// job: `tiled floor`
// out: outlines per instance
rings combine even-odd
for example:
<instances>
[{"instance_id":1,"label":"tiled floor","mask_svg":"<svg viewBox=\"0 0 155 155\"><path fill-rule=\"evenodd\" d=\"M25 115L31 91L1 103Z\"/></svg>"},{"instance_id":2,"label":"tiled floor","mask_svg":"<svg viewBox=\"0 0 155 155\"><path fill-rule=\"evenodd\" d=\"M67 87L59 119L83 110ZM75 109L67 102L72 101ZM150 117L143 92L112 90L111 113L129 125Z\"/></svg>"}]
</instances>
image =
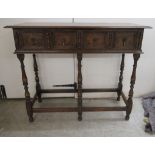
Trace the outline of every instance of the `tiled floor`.
<instances>
[{"instance_id":1,"label":"tiled floor","mask_svg":"<svg viewBox=\"0 0 155 155\"><path fill-rule=\"evenodd\" d=\"M34 115L35 120L33 123L29 123L26 114L24 101L5 101L0 103L0 136L64 136L94 136L92 137L98 136L115 137L113 136L122 137L126 137L134 136L138 137L149 136L155 136L145 133L144 131L143 114L143 110L141 104L141 99L134 99L134 104L132 113L131 117L129 121L124 121L125 113L123 112L87 112L83 113L83 121L81 122L77 121L77 113L38 113ZM76 105L76 100L69 98L60 98L58 99L45 99L42 104L36 103L35 106L47 106L52 105L54 106L58 105L65 106ZM110 106L113 105L120 105L124 102L118 102L114 100L104 99L85 99L84 104L88 106L93 105L99 106L106 105Z\"/></svg>"}]
</instances>

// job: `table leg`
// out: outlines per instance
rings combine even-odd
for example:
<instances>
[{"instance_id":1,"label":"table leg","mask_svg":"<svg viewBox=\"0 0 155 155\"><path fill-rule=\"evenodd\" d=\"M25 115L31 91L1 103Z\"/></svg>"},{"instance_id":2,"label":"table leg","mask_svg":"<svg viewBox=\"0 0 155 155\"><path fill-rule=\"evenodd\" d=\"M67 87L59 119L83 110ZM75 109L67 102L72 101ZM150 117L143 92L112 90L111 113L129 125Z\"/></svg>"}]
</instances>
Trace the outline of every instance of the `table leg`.
<instances>
[{"instance_id":1,"label":"table leg","mask_svg":"<svg viewBox=\"0 0 155 155\"><path fill-rule=\"evenodd\" d=\"M28 90L28 82L25 70L24 61L24 54L17 54L17 58L18 58L21 64L22 78L23 84L25 91L26 106L26 108L30 123L31 122L33 122L33 115L32 104L29 91Z\"/></svg>"},{"instance_id":2,"label":"table leg","mask_svg":"<svg viewBox=\"0 0 155 155\"><path fill-rule=\"evenodd\" d=\"M82 57L82 53L77 53L78 67L78 84L77 88L78 90L78 120L81 121L82 119L82 73L81 69L82 65L81 66Z\"/></svg>"},{"instance_id":3,"label":"table leg","mask_svg":"<svg viewBox=\"0 0 155 155\"><path fill-rule=\"evenodd\" d=\"M120 68L120 73L118 86L118 90L117 95L118 93L117 101L120 101L120 97L122 92L123 84L122 85L123 78L124 64L125 54L122 54L122 58Z\"/></svg>"},{"instance_id":4,"label":"table leg","mask_svg":"<svg viewBox=\"0 0 155 155\"><path fill-rule=\"evenodd\" d=\"M38 67L37 63L36 56L37 55L33 54L33 60L34 66L33 64L34 68L35 75L36 87L36 91L38 99L38 102L41 102L42 101L41 94L41 87L39 81L38 71Z\"/></svg>"},{"instance_id":5,"label":"table leg","mask_svg":"<svg viewBox=\"0 0 155 155\"><path fill-rule=\"evenodd\" d=\"M136 79L136 71L138 59L140 58L140 54L133 54L134 62L133 69L131 77L130 88L128 98L127 104L126 117L126 118L124 119L129 120L131 111L132 109L133 101L132 97L133 99L133 95L134 91L133 93L134 86Z\"/></svg>"}]
</instances>

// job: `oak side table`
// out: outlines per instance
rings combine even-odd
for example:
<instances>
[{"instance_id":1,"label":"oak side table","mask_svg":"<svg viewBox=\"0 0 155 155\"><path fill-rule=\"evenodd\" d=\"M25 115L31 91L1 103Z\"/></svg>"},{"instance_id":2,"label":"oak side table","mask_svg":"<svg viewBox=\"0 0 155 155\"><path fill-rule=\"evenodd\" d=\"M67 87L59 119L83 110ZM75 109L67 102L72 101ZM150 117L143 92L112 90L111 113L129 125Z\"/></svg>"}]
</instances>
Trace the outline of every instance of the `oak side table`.
<instances>
[{"instance_id":1,"label":"oak side table","mask_svg":"<svg viewBox=\"0 0 155 155\"><path fill-rule=\"evenodd\" d=\"M136 78L136 74L137 62L142 52L141 48L142 46L143 33L145 28L152 28L148 26L143 26L134 24L124 23L98 23L94 24L90 23L25 23L17 25L7 26L4 28L12 28L14 36L16 51L15 49L15 53L21 64L22 79L25 91L26 108L30 123L33 121L33 113L50 112L78 112L78 120L81 121L82 119L82 112L119 111L126 111L125 119L128 120L132 109L133 101L133 90ZM73 89L42 89L39 80L38 71L38 67L36 59L36 54L52 54L54 53L76 53L78 62L78 77L77 83L72 84ZM98 88L90 89L86 89L82 88L82 81L81 62L83 57L83 53L87 53L89 54L93 53L110 54L121 54L122 58L120 68L120 73L119 80L117 88L105 89L96 89ZM119 102L121 95L126 105L119 107L84 107L82 104L82 94L90 92L116 92L118 96L117 99ZM39 102L43 101L41 95L44 93L78 93L78 102L77 107L61 107L39 108L34 108L33 106L37 98ZM33 98L31 98L28 88L28 80L26 74L24 62L24 58L25 54L31 54L33 55L36 86L36 92ZM122 83L124 66L125 54L132 54L134 61L130 84L130 88L128 97L125 96L122 90L123 86Z\"/></svg>"}]
</instances>

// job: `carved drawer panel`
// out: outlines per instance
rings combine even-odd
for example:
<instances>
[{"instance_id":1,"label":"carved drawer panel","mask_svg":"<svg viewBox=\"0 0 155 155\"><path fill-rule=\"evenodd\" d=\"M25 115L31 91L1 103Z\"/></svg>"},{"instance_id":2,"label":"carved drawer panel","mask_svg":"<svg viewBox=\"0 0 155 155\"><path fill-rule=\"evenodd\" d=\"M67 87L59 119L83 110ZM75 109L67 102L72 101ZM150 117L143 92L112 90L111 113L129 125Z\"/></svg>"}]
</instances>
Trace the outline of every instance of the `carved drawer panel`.
<instances>
[{"instance_id":1,"label":"carved drawer panel","mask_svg":"<svg viewBox=\"0 0 155 155\"><path fill-rule=\"evenodd\" d=\"M76 47L76 32L69 31L63 32L65 31L61 32L57 31L58 32L54 32L54 49L75 49Z\"/></svg>"},{"instance_id":2,"label":"carved drawer panel","mask_svg":"<svg viewBox=\"0 0 155 155\"><path fill-rule=\"evenodd\" d=\"M24 52L22 51L30 52L37 51L41 53L47 52L51 53L56 52L64 52L62 53L69 52L80 51L88 53L105 52L112 52L112 53L116 51L116 53L132 51L137 50L141 50L141 46L143 35L143 29L105 29L97 30L83 29L85 30L79 29L53 29L49 28L43 29L37 28L39 29L14 29L14 34L16 49L16 51L19 51Z\"/></svg>"},{"instance_id":3,"label":"carved drawer panel","mask_svg":"<svg viewBox=\"0 0 155 155\"><path fill-rule=\"evenodd\" d=\"M27 31L22 31L24 32L19 32L19 47L24 50L36 50L34 49L40 50L47 49L51 48L49 46L49 33L37 31L32 32L30 31L31 32Z\"/></svg>"},{"instance_id":4,"label":"carved drawer panel","mask_svg":"<svg viewBox=\"0 0 155 155\"><path fill-rule=\"evenodd\" d=\"M105 49L107 46L108 45L106 39L107 33L105 32L84 32L84 49Z\"/></svg>"},{"instance_id":5,"label":"carved drawer panel","mask_svg":"<svg viewBox=\"0 0 155 155\"><path fill-rule=\"evenodd\" d=\"M132 32L128 31L130 32L121 31L123 32L119 31L121 32L116 32L115 35L115 43L114 47L115 49L119 49L130 50L135 49L135 38L136 40L135 36L136 38L135 33L133 30L133 32L131 31Z\"/></svg>"}]
</instances>

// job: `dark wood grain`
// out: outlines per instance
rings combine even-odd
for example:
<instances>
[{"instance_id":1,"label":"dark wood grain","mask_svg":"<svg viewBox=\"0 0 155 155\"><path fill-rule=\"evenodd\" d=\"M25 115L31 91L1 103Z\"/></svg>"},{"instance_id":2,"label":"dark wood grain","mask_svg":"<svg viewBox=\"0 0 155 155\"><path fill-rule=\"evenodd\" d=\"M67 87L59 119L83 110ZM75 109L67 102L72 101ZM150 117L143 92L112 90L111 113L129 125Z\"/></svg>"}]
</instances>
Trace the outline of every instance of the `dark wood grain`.
<instances>
[{"instance_id":1,"label":"dark wood grain","mask_svg":"<svg viewBox=\"0 0 155 155\"><path fill-rule=\"evenodd\" d=\"M76 42L77 32L71 31L66 31L68 32L64 31L56 31L58 32L54 32L54 44L55 42L54 47L54 49L58 49L62 50L67 49L76 49L76 44L77 44Z\"/></svg>"},{"instance_id":2,"label":"dark wood grain","mask_svg":"<svg viewBox=\"0 0 155 155\"><path fill-rule=\"evenodd\" d=\"M122 90L121 95L123 99L125 104L127 105L128 104L127 99L123 91Z\"/></svg>"},{"instance_id":3,"label":"dark wood grain","mask_svg":"<svg viewBox=\"0 0 155 155\"><path fill-rule=\"evenodd\" d=\"M83 35L84 37L84 49L106 49L107 45L108 47L106 39L107 37L107 33L105 32L93 31L95 32L90 31L86 31L86 33L85 31Z\"/></svg>"},{"instance_id":4,"label":"dark wood grain","mask_svg":"<svg viewBox=\"0 0 155 155\"><path fill-rule=\"evenodd\" d=\"M88 88L89 89L86 88L82 88L82 93L86 93L101 92L118 92L118 88L90 88L92 89ZM79 90L69 89L43 89L42 88L41 93L77 93L78 91Z\"/></svg>"},{"instance_id":5,"label":"dark wood grain","mask_svg":"<svg viewBox=\"0 0 155 155\"><path fill-rule=\"evenodd\" d=\"M122 49L124 50L129 49L133 50L131 49L135 49L135 44L134 42L137 36L134 35L136 35L135 33L137 32L131 31L126 32L128 31L122 31L120 32L116 32L115 37L115 43L114 48L117 49Z\"/></svg>"},{"instance_id":6,"label":"dark wood grain","mask_svg":"<svg viewBox=\"0 0 155 155\"><path fill-rule=\"evenodd\" d=\"M37 63L36 56L34 53L33 55L34 69L35 75L36 87L36 91L38 99L38 102L41 102L42 101L41 94L41 87L39 81L38 71L38 67Z\"/></svg>"},{"instance_id":7,"label":"dark wood grain","mask_svg":"<svg viewBox=\"0 0 155 155\"><path fill-rule=\"evenodd\" d=\"M78 120L81 121L82 119L82 73L81 69L82 65L81 63L82 59L82 53L78 53L77 55L78 65L78 80L77 89L78 93L77 91L78 95Z\"/></svg>"},{"instance_id":8,"label":"dark wood grain","mask_svg":"<svg viewBox=\"0 0 155 155\"><path fill-rule=\"evenodd\" d=\"M127 106L126 116L126 120L129 120L130 115L132 108L133 103L133 99L131 98L133 98L133 94L134 92L133 91L136 79L136 71L138 59L140 58L140 54L133 54L134 61L132 74L131 77L130 88L128 97Z\"/></svg>"},{"instance_id":9,"label":"dark wood grain","mask_svg":"<svg viewBox=\"0 0 155 155\"><path fill-rule=\"evenodd\" d=\"M17 55L17 56L19 60L21 65L22 77L23 84L25 91L26 106L27 113L29 117L29 121L32 122L33 122L33 117L32 104L29 91L28 88L28 82L25 70L24 61L24 54L19 54L21 55Z\"/></svg>"},{"instance_id":10,"label":"dark wood grain","mask_svg":"<svg viewBox=\"0 0 155 155\"><path fill-rule=\"evenodd\" d=\"M131 29L127 28L119 29L98 29L92 30L86 29L88 30L78 29L79 30L73 29L74 30L66 29L60 29L58 30L50 28L46 29L41 28L36 29L32 28L26 28L22 29L13 29L14 31L14 37L16 45L16 52L14 53L42 53L40 54L47 53L73 53L73 52L77 53L82 51L82 53L141 53L141 45L143 33L143 29Z\"/></svg>"},{"instance_id":11,"label":"dark wood grain","mask_svg":"<svg viewBox=\"0 0 155 155\"><path fill-rule=\"evenodd\" d=\"M56 50L58 49L53 50L50 50L47 49L43 50L15 50L15 52L13 53L18 54L23 54L21 53L28 54L34 54L32 53L39 54L66 54L64 53L69 54L71 54L81 52L81 50L84 52L82 53L92 54L96 53L105 54L121 54L125 53L130 54L134 53L137 54L143 54L142 50L141 49L139 50L120 50L122 49L118 50L111 50L113 49L109 50L105 49L106 50L101 50L93 49L95 50L88 49L90 50L79 49L73 50L74 49L70 50L71 49L64 50L66 49L62 50Z\"/></svg>"},{"instance_id":12,"label":"dark wood grain","mask_svg":"<svg viewBox=\"0 0 155 155\"><path fill-rule=\"evenodd\" d=\"M79 111L78 107L55 107L49 108L50 107L46 108L33 108L33 112L35 113L50 112L77 112ZM83 110L85 112L96 112L111 111L126 111L126 107L124 106L120 107L83 107L82 111Z\"/></svg>"},{"instance_id":13,"label":"dark wood grain","mask_svg":"<svg viewBox=\"0 0 155 155\"><path fill-rule=\"evenodd\" d=\"M117 101L120 101L120 97L122 92L123 84L122 85L123 78L124 64L125 54L122 54L122 58L120 68L120 73L118 87L118 93L117 91L118 95Z\"/></svg>"}]
</instances>

